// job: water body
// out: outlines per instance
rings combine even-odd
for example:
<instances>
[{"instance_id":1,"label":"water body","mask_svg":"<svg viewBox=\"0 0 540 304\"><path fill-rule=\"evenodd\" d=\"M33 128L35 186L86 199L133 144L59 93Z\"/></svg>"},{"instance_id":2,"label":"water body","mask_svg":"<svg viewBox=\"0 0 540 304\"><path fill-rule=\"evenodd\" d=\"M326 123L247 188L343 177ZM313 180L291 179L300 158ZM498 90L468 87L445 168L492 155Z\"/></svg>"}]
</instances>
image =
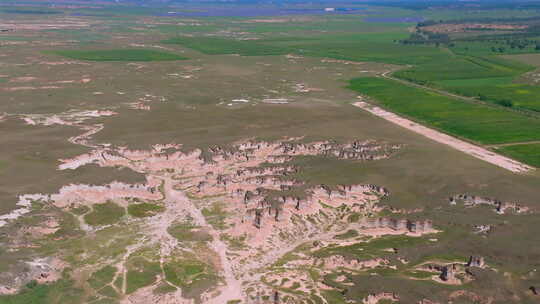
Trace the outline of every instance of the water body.
<instances>
[{"instance_id":1,"label":"water body","mask_svg":"<svg viewBox=\"0 0 540 304\"><path fill-rule=\"evenodd\" d=\"M232 7L230 8L220 8L204 9L189 11L176 11L172 10L167 13L157 14L157 16L200 17L247 17L270 16L302 15L341 14L353 14L366 9L364 8L343 8L337 7L332 11L325 11L325 8L300 8L296 9L292 8L266 7Z\"/></svg>"},{"instance_id":2,"label":"water body","mask_svg":"<svg viewBox=\"0 0 540 304\"><path fill-rule=\"evenodd\" d=\"M425 20L425 18L423 17L370 17L362 19L367 22L380 23L417 23Z\"/></svg>"}]
</instances>

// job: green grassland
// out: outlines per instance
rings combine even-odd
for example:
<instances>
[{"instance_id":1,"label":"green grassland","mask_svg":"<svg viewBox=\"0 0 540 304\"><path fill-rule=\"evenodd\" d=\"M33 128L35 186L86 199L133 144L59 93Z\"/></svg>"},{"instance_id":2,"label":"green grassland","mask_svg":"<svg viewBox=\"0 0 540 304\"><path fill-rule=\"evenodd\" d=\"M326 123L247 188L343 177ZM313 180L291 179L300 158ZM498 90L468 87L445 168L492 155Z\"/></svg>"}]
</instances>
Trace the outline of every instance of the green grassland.
<instances>
[{"instance_id":1,"label":"green grassland","mask_svg":"<svg viewBox=\"0 0 540 304\"><path fill-rule=\"evenodd\" d=\"M477 98L481 100L514 108L532 111L540 111L540 102L536 97L540 92L540 87L531 85L513 82L519 75L532 70L532 67L515 61L511 61L498 57L459 57L449 57L444 60L427 63L393 73L397 77L418 83L439 88L465 96Z\"/></svg>"},{"instance_id":2,"label":"green grassland","mask_svg":"<svg viewBox=\"0 0 540 304\"><path fill-rule=\"evenodd\" d=\"M211 240L212 236L205 231L199 230L200 227L194 226L188 223L178 223L173 225L168 228L168 232L174 237L180 241L187 242L206 242Z\"/></svg>"},{"instance_id":3,"label":"green grassland","mask_svg":"<svg viewBox=\"0 0 540 304\"><path fill-rule=\"evenodd\" d=\"M487 41L460 41L454 45L451 49L454 53L462 55L475 56L505 55L516 54L522 54L535 53L539 51L535 49L535 44L530 44L521 48L512 48L504 44L500 41Z\"/></svg>"},{"instance_id":4,"label":"green grassland","mask_svg":"<svg viewBox=\"0 0 540 304\"><path fill-rule=\"evenodd\" d=\"M438 81L462 79L495 78L517 76L530 70L530 66L517 62L495 57L479 57L457 56L447 56L442 60L433 61L416 66L410 69L401 70L394 75L398 77L416 82L425 83L430 83Z\"/></svg>"},{"instance_id":5,"label":"green grassland","mask_svg":"<svg viewBox=\"0 0 540 304\"><path fill-rule=\"evenodd\" d=\"M540 112L540 101L538 97L540 93L540 87L533 85L519 83L515 83L513 79L503 77L501 78L471 79L466 81L458 80L441 81L436 83L436 85L464 96L474 97L480 100L486 101L516 109L522 109L531 111Z\"/></svg>"},{"instance_id":6,"label":"green grassland","mask_svg":"<svg viewBox=\"0 0 540 304\"><path fill-rule=\"evenodd\" d=\"M24 290L20 294L14 295L0 296L0 304L30 304L55 303L77 304L82 302L83 296L83 290L74 286L73 281L64 279L62 279L52 284L48 285L28 284Z\"/></svg>"},{"instance_id":7,"label":"green grassland","mask_svg":"<svg viewBox=\"0 0 540 304\"><path fill-rule=\"evenodd\" d=\"M540 144L536 143L537 144L525 144L506 146L500 147L495 150L501 153L522 161L534 166L540 168Z\"/></svg>"},{"instance_id":8,"label":"green grassland","mask_svg":"<svg viewBox=\"0 0 540 304\"><path fill-rule=\"evenodd\" d=\"M453 135L486 144L491 144L511 142L536 140L540 139L540 121L538 120L500 109L461 101L435 93L412 87L389 80L378 78L358 78L351 81L349 88L373 98L386 108L432 126Z\"/></svg>"},{"instance_id":9,"label":"green grassland","mask_svg":"<svg viewBox=\"0 0 540 304\"><path fill-rule=\"evenodd\" d=\"M164 207L160 205L149 203L139 203L137 204L130 204L127 209L129 215L140 218L153 216L160 212L164 211Z\"/></svg>"},{"instance_id":10,"label":"green grassland","mask_svg":"<svg viewBox=\"0 0 540 304\"><path fill-rule=\"evenodd\" d=\"M106 225L110 225L118 222L125 213L125 209L112 202L105 202L107 203L93 205L93 211L85 215L84 214L84 219L87 224L94 226Z\"/></svg>"},{"instance_id":11,"label":"green grassland","mask_svg":"<svg viewBox=\"0 0 540 304\"><path fill-rule=\"evenodd\" d=\"M185 256L181 258L177 258L166 263L163 266L165 276L168 282L182 289L182 292L185 297L193 298L198 297L204 292L213 287L218 283L219 278L212 267L191 254L184 254Z\"/></svg>"},{"instance_id":12,"label":"green grassland","mask_svg":"<svg viewBox=\"0 0 540 304\"><path fill-rule=\"evenodd\" d=\"M178 44L194 49L203 53L212 55L219 54L235 54L255 56L272 55L277 55L286 54L287 50L286 48L274 47L265 45L258 43L222 38L192 37L178 37L164 41L164 43L174 44Z\"/></svg>"},{"instance_id":13,"label":"green grassland","mask_svg":"<svg viewBox=\"0 0 540 304\"><path fill-rule=\"evenodd\" d=\"M92 288L99 289L103 287L112 282L112 281L117 270L117 268L113 266L108 265L104 267L93 273L88 281L88 282Z\"/></svg>"},{"instance_id":14,"label":"green grassland","mask_svg":"<svg viewBox=\"0 0 540 304\"><path fill-rule=\"evenodd\" d=\"M217 37L176 37L162 42L170 44L179 44L185 47L194 49L203 53L212 55L221 54L238 54L246 56L279 55L291 53L305 56L324 57L347 60L385 62L400 64L421 63L444 57L445 53L439 49L427 46L415 46L411 45L405 46L393 42L406 37L406 33L390 31L381 33L373 33L325 35L314 35L299 37L268 37L258 40L248 41Z\"/></svg>"},{"instance_id":15,"label":"green grassland","mask_svg":"<svg viewBox=\"0 0 540 304\"><path fill-rule=\"evenodd\" d=\"M210 55L225 54L237 54L249 56L296 54L305 56L324 57L357 61L370 61L406 65L412 65L412 67L400 70L393 75L397 77L418 83L432 86L456 93L490 102L528 111L540 111L540 103L535 97L540 91L538 87L524 84L514 83L514 79L524 73L532 70L532 66L498 57L499 53L474 51L481 42L461 43L454 47L447 49L426 45L404 45L395 42L408 36L404 28L381 26L380 32L364 32L362 21L348 20L348 23L328 22L327 34L323 34L311 32L302 36L294 36L295 22L279 24L280 33L270 32L256 40L240 40L229 37L203 37L199 36L187 37L182 36L165 40L165 43L181 45ZM241 27L246 31L274 25L248 24ZM289 29L289 35L283 36L284 29ZM345 24L347 24L349 33L345 33ZM350 33L351 29L355 29L357 33ZM521 54L528 50L521 50Z\"/></svg>"},{"instance_id":16,"label":"green grassland","mask_svg":"<svg viewBox=\"0 0 540 304\"><path fill-rule=\"evenodd\" d=\"M161 273L160 265L158 261L150 261L144 257L140 256L129 257L128 265L127 280L127 286L126 293L130 294L134 292L138 289L152 284L155 282L157 275Z\"/></svg>"},{"instance_id":17,"label":"green grassland","mask_svg":"<svg viewBox=\"0 0 540 304\"><path fill-rule=\"evenodd\" d=\"M447 196L466 193L519 202L534 208L537 197L538 174L516 175L470 157L395 126L349 105L356 93L342 88L349 78L359 76L359 70L386 71L387 66L363 63L359 66L332 64L321 64L319 57L416 65L420 75L429 81L441 77L429 85L471 87L471 97L477 88L505 85L528 68L492 57L481 58L457 56L446 49L429 46L401 45L393 41L407 36L407 26L356 22L353 17L340 23L330 18L280 24L261 24L243 23L244 19L201 18L208 25L179 27L188 32L210 32L237 26L262 38L254 41L190 36L193 47L214 57L183 49L193 61L151 63L141 72L130 66L120 69L116 64L92 63L84 67L35 65L25 66L24 71L14 67L28 58L39 59L50 46L32 48L4 47L9 76L36 76L47 81L77 79L85 75L93 79L90 84L48 91L6 93L6 99L19 101L2 103L2 113L55 113L74 108L114 108L120 115L102 121L105 127L93 140L134 148L169 142L182 143L186 149L228 144L248 138L280 139L284 136L306 136L306 140L336 140L340 142L373 139L405 145L397 154L386 160L365 162L345 161L323 157L297 157L293 163L302 169L294 177L308 185L366 183L385 186L392 194L380 203L398 208L420 208L423 212L406 215L416 218L429 218L444 232L434 237L438 242L402 237L383 238L368 245L330 248L317 254L390 255L384 247L399 247L399 254L414 263L436 257L481 255L502 271L463 288L505 299L516 293L525 304L527 288L540 283L540 279L529 271L536 267L540 251L538 236L534 229L538 215L499 215L486 208L453 208L448 205ZM80 130L24 126L20 121L13 119L0 124L1 143L11 149L2 152L1 173L7 183L0 193L54 193L67 182L106 183L117 175L128 175L128 182L145 182L139 175L131 177L131 171L87 166L69 172L57 170L58 158L70 158L86 151L67 142L66 138L80 134ZM65 216L59 233L39 243L38 254L48 256L59 254L75 269L96 266L88 275L89 281L75 283L65 279L50 285L27 286L20 295L0 297L0 303L29 303L114 302L116 296L108 284L114 269L101 266L104 261L120 258L137 239L137 227L116 225L88 234L78 228L75 216ZM488 143L536 139L538 124L533 119L499 108L470 104L377 78L352 81L353 88L379 96L382 104L457 135L464 136L478 132L478 141ZM353 276L354 285L337 292L326 292L322 295L331 302L340 303L345 296L360 301L369 292L396 291L404 302L413 303L429 295L442 302L453 288L401 277L378 269L374 274ZM197 260L165 260L167 280L196 294L219 281L208 265ZM154 283L156 275L162 274L157 257L132 254L126 264L128 293ZM163 30L158 26L130 31L127 24L107 31L103 38L121 33L130 39L105 42L108 49L122 49L126 42L152 44L171 37L176 31L174 25ZM263 89L279 90L280 95L295 96L295 102L285 105L255 104L238 108L217 106L217 102L238 97L239 93L254 97L270 93ZM201 246L212 237L197 227L182 223L168 229L184 245ZM113 217L96 205L93 210L71 210L98 226L120 222L125 212L120 206L111 207ZM151 103L152 111L133 111L124 104L136 100L145 94L165 95L169 101ZM299 96L277 85L283 78L291 83L304 82L325 90ZM202 211L208 222L216 228L223 227L225 214L217 204ZM15 261L24 261L29 248L9 253L0 248L0 270ZM280 54L301 54L310 56L293 64L280 56L254 57L222 56L218 54L268 55L267 50ZM128 214L135 217L151 216L160 210L143 203L128 205ZM203 68L189 80L169 79L168 74L190 71L191 66ZM490 224L497 228L487 236L474 235L473 226L477 224ZM81 286L92 287L105 298L87 300ZM44 37L61 40L63 33L43 31ZM248 245L242 239L226 240L240 248ZM171 292L175 288L167 284L155 292ZM419 12L396 10L396 15L415 15ZM502 275L507 271L519 279L511 282ZM525 157L538 150L538 146L525 149ZM347 232L337 238L354 238L354 232ZM451 76L438 75L437 68L443 68ZM188 45L172 43L166 46L177 49ZM444 63L421 70L422 66L438 62ZM73 270L68 268L65 277L75 277ZM471 66L475 76L469 79L467 71ZM122 275L112 284L122 286ZM38 183L47 183L46 189L34 186ZM312 27L319 32L303 35ZM1 234L0 241L4 242L10 234ZM67 38L82 34L82 33L65 33ZM139 35L155 31L163 35ZM455 17L459 12L440 12ZM424 277L421 272L410 276ZM101 90L105 95L92 95Z\"/></svg>"},{"instance_id":18,"label":"green grassland","mask_svg":"<svg viewBox=\"0 0 540 304\"><path fill-rule=\"evenodd\" d=\"M168 61L183 60L187 59L186 57L171 53L161 51L141 49L111 49L109 50L61 50L51 51L50 53L78 60L93 61Z\"/></svg>"},{"instance_id":19,"label":"green grassland","mask_svg":"<svg viewBox=\"0 0 540 304\"><path fill-rule=\"evenodd\" d=\"M334 247L326 247L312 253L313 255L320 258L338 254L353 258L368 259L383 255L386 249L391 248L401 248L419 246L428 242L426 238L414 238L406 236L386 236L375 239L364 242L360 242L353 245Z\"/></svg>"}]
</instances>

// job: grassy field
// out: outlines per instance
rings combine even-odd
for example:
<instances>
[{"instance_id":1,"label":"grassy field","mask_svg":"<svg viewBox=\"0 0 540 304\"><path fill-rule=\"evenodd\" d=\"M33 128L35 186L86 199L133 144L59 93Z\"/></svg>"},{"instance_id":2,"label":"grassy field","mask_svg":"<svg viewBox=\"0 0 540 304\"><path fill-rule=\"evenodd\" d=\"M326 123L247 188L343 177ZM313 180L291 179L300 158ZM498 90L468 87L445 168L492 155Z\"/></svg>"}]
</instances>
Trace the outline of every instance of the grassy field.
<instances>
[{"instance_id":1,"label":"grassy field","mask_svg":"<svg viewBox=\"0 0 540 304\"><path fill-rule=\"evenodd\" d=\"M407 36L407 24L365 23L361 17L308 16L306 21L275 23L256 23L245 18L200 18L187 25L176 25L180 19L151 16L143 20L131 17L109 23L109 18L96 19L106 25L91 31L100 41L78 48L120 50L132 43L151 45L170 38L178 31L194 35L166 46L193 59L179 62L154 62L139 66L95 61L77 65L46 65L43 61L60 61L54 56L42 53L52 47L47 44L86 36L87 30L19 32L31 42L36 32L44 37L34 41L35 48L6 44L3 48L6 80L1 88L32 87L36 90L2 91L7 102L0 104L0 113L59 113L72 109L112 109L119 114L113 117L91 120L87 124L103 123L105 128L93 137L92 141L137 149L170 142L183 144L185 149L229 144L250 138L280 139L286 136L305 136L305 140L375 140L403 145L402 149L389 159L369 162L339 160L326 157L298 157L292 162L301 169L294 177L307 185L368 183L386 187L392 193L380 203L400 209L421 210L406 216L416 219L431 219L444 233L436 236L437 242L415 239L410 242L397 237L373 243L373 248L345 247L328 253L362 254L396 256L385 251L385 247L399 247L399 255L414 263L433 257L480 255L501 271L459 288L506 300L515 293L523 304L529 286L540 284L540 279L530 275L540 257L539 235L534 231L538 215L500 215L487 208L464 208L448 205L448 197L460 193L487 196L506 201L515 201L534 208L538 195L539 174L516 175L414 134L351 106L355 91L345 89L348 79L362 75L375 75L396 67L377 63L347 64L321 61L321 57L415 65L419 75L441 87L471 87L471 95L481 86L488 93L492 87L506 85L528 68L491 57L467 60L444 49L427 46L401 45L393 41ZM50 285L27 286L20 295L0 297L0 303L28 303L115 302L114 290L108 287L114 268L103 268L102 262L121 258L128 247L138 242L137 230L123 226L146 221L123 216L125 212L120 206L97 207L76 211L96 225L113 224L90 235L81 230L71 234L68 220L62 221L62 231L36 249L40 255L60 255L73 266L64 275L78 280L75 285L66 279ZM75 170L59 171L58 159L70 158L89 151L66 140L83 132L76 127L58 126L26 126L17 116L0 123L1 143L7 147L0 154L0 175L5 181L0 190L5 210L11 210L19 193L56 193L61 186L71 183L105 184L116 179L131 183L142 183L145 179L131 171L89 165ZM538 122L502 109L469 104L376 78L362 78L352 81L351 86L362 93L375 96L381 104L451 133L484 143L538 139ZM333 303L348 298L359 302L370 292L395 291L405 303L414 303L426 296L443 303L455 288L423 281L405 279L392 273L376 270L378 275L355 275L346 290L323 294ZM166 277L197 295L219 280L207 264L179 259L164 262ZM133 294L137 289L154 283L157 275L163 275L155 252L146 256L131 255L127 262L127 292ZM178 223L168 230L185 246L204 246L212 236L193 226ZM23 273L29 248L14 251L0 250L0 273ZM150 216L162 211L157 205L139 202L128 205L127 213L134 217ZM224 226L226 214L216 205L202 210L203 215L216 229ZM306 58L220 56L235 53L248 55L303 54ZM479 224L490 224L497 228L485 237L475 234L472 227ZM288 97L292 103L279 105L264 104L259 100L269 97ZM413 16L438 13L395 9L395 16ZM127 104L144 99L151 111L133 110ZM295 92L293 88L298 82L317 89L307 93ZM238 40L245 34L225 33L230 29L255 35L259 40ZM248 104L230 106L226 104L236 98L250 99ZM85 298L92 288L105 297L98 300ZM16 83L17 77L34 76L35 80L26 84ZM539 147L530 145L522 152L528 159ZM83 276L72 270L96 266ZM438 14L454 18L460 14L453 11ZM58 89L38 89L54 82ZM12 234L1 232L1 244ZM527 278L511 280L502 275L508 271L515 278ZM173 292L172 285L154 291ZM355 233L349 232L340 236L351 240ZM119 287L123 284L121 275L113 284ZM91 82L82 84L77 81L89 77ZM96 10L89 13L122 13ZM152 96L164 97L167 101L161 102ZM17 262L21 268L8 268ZM468 79L468 68L475 74ZM30 61L40 64L20 65ZM133 16L141 12L124 12Z\"/></svg>"},{"instance_id":2,"label":"grassy field","mask_svg":"<svg viewBox=\"0 0 540 304\"><path fill-rule=\"evenodd\" d=\"M536 143L537 144L525 144L506 146L497 148L497 151L501 153L524 162L525 162L538 168L540 168L540 144Z\"/></svg>"},{"instance_id":3,"label":"grassy field","mask_svg":"<svg viewBox=\"0 0 540 304\"><path fill-rule=\"evenodd\" d=\"M405 33L392 31L380 33L373 33L326 35L311 35L300 37L269 37L258 40L250 41L237 40L230 38L202 37L178 37L163 41L169 44L178 44L208 54L238 54L248 56L275 55L292 53L307 56L332 58L359 61L370 61L400 64L413 64L422 63L444 57L445 53L439 49L427 46L405 46L393 42L406 37Z\"/></svg>"},{"instance_id":4,"label":"grassy field","mask_svg":"<svg viewBox=\"0 0 540 304\"><path fill-rule=\"evenodd\" d=\"M436 85L461 95L477 98L481 100L490 102L512 108L540 112L540 102L537 97L540 93L540 87L533 85L519 83L515 83L512 78L504 78L471 79L464 81L461 79L436 82Z\"/></svg>"},{"instance_id":5,"label":"grassy field","mask_svg":"<svg viewBox=\"0 0 540 304\"><path fill-rule=\"evenodd\" d=\"M139 203L137 204L130 204L127 209L129 215L140 218L153 216L160 212L164 211L164 207L159 205L148 203Z\"/></svg>"},{"instance_id":6,"label":"grassy field","mask_svg":"<svg viewBox=\"0 0 540 304\"><path fill-rule=\"evenodd\" d=\"M329 18L325 23L317 23L326 34L316 33L318 31L304 31L304 35L300 36L295 33L304 26L297 26L297 22L286 22L277 24L253 23L234 24L233 27L246 33L260 34L256 40L240 40L234 37L181 36L163 41L169 44L178 44L206 54L236 54L251 56L294 54L306 56L332 58L356 61L371 61L413 66L396 72L394 76L418 83L428 85L489 102L527 111L540 111L540 103L534 97L540 93L539 87L513 82L518 76L533 69L530 65L502 58L499 53L492 52L489 43L460 43L449 49L426 45L404 45L396 42L408 36L403 23L398 26L381 25L376 32L373 28L373 23L366 29L363 22L354 19L334 20ZM522 53L528 50L517 51L508 53ZM488 48L490 52L484 52L483 48Z\"/></svg>"},{"instance_id":7,"label":"grassy field","mask_svg":"<svg viewBox=\"0 0 540 304\"><path fill-rule=\"evenodd\" d=\"M540 121L538 120L500 109L465 102L431 92L397 83L393 81L379 78L358 78L351 81L349 88L373 98L386 108L437 128L447 133L485 144L490 144L536 140L540 139Z\"/></svg>"},{"instance_id":8,"label":"grassy field","mask_svg":"<svg viewBox=\"0 0 540 304\"><path fill-rule=\"evenodd\" d=\"M160 51L141 49L112 49L108 50L63 50L51 51L50 53L78 60L93 61L167 61L184 60L188 58L176 54Z\"/></svg>"},{"instance_id":9,"label":"grassy field","mask_svg":"<svg viewBox=\"0 0 540 304\"><path fill-rule=\"evenodd\" d=\"M533 69L531 66L497 57L469 57L459 56L457 57L449 57L441 61L435 61L396 72L395 76L418 83L428 85L462 95L477 98L481 100L509 107L533 111L540 111L540 102L536 97L540 92L540 87L521 83L514 82L518 76Z\"/></svg>"},{"instance_id":10,"label":"grassy field","mask_svg":"<svg viewBox=\"0 0 540 304\"><path fill-rule=\"evenodd\" d=\"M94 226L106 225L110 225L118 222L121 217L125 214L125 209L112 202L108 202L101 204L97 204L93 206L93 211L83 216L87 224Z\"/></svg>"},{"instance_id":11,"label":"grassy field","mask_svg":"<svg viewBox=\"0 0 540 304\"><path fill-rule=\"evenodd\" d=\"M203 53L212 55L219 54L238 54L248 56L279 55L288 53L286 48L274 47L265 45L258 43L222 38L192 37L178 37L169 40L165 40L164 43L173 44L178 44L194 49Z\"/></svg>"},{"instance_id":12,"label":"grassy field","mask_svg":"<svg viewBox=\"0 0 540 304\"><path fill-rule=\"evenodd\" d=\"M201 293L213 287L218 282L219 278L212 267L191 254L185 254L185 257L174 259L163 266L165 276L169 282L182 289L184 297L189 298L198 298Z\"/></svg>"},{"instance_id":13,"label":"grassy field","mask_svg":"<svg viewBox=\"0 0 540 304\"><path fill-rule=\"evenodd\" d=\"M472 80L476 79L508 77L517 76L532 69L531 67L518 62L506 60L495 57L446 56L443 60L436 60L397 72L395 76L416 82L423 83L433 83L439 81L450 80L467 79Z\"/></svg>"},{"instance_id":14,"label":"grassy field","mask_svg":"<svg viewBox=\"0 0 540 304\"><path fill-rule=\"evenodd\" d=\"M76 304L81 303L81 300L84 299L83 290L73 286L73 281L62 279L52 284L48 285L29 284L19 295L11 296L0 296L0 304L31 304L54 303Z\"/></svg>"},{"instance_id":15,"label":"grassy field","mask_svg":"<svg viewBox=\"0 0 540 304\"><path fill-rule=\"evenodd\" d=\"M128 264L127 281L127 287L126 292L129 294L134 292L138 289L142 287L150 285L155 282L157 275L161 273L160 264L156 261L149 261L149 260L139 256L130 257Z\"/></svg>"},{"instance_id":16,"label":"grassy field","mask_svg":"<svg viewBox=\"0 0 540 304\"><path fill-rule=\"evenodd\" d=\"M462 55L477 56L504 55L515 54L521 54L534 53L538 52L535 48L535 44L530 44L525 47L521 48L512 48L508 46L503 44L502 41L460 41L454 45L451 49L454 53Z\"/></svg>"}]
</instances>

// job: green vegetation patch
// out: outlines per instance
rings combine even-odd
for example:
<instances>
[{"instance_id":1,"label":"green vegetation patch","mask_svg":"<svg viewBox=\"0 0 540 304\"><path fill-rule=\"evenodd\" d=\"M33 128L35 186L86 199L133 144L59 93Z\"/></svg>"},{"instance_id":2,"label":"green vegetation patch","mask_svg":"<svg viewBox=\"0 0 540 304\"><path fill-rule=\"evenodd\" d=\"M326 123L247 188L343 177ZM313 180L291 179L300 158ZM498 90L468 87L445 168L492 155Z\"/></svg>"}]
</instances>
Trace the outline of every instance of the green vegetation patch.
<instances>
[{"instance_id":1,"label":"green vegetation patch","mask_svg":"<svg viewBox=\"0 0 540 304\"><path fill-rule=\"evenodd\" d=\"M108 285L99 290L99 294L110 298L115 298L119 295L118 294L112 286Z\"/></svg>"},{"instance_id":2,"label":"green vegetation patch","mask_svg":"<svg viewBox=\"0 0 540 304\"><path fill-rule=\"evenodd\" d=\"M424 237L412 237L401 235L396 236L386 236L378 238L365 242L359 242L355 244L346 246L327 247L317 250L312 254L316 257L325 257L335 255L351 256L357 258L370 258L379 256L385 253L385 250L391 248L404 248L424 244L428 242Z\"/></svg>"},{"instance_id":3,"label":"green vegetation patch","mask_svg":"<svg viewBox=\"0 0 540 304\"><path fill-rule=\"evenodd\" d=\"M73 281L64 279L58 281L51 284L35 284L35 282L27 285L19 294L13 295L0 296L0 304L34 304L63 303L68 304L83 303L85 298L83 290L73 286Z\"/></svg>"},{"instance_id":4,"label":"green vegetation patch","mask_svg":"<svg viewBox=\"0 0 540 304\"><path fill-rule=\"evenodd\" d=\"M168 232L174 237L180 241L193 242L199 241L200 242L206 242L212 240L212 236L205 231L200 229L201 228L187 223L177 223L168 228Z\"/></svg>"},{"instance_id":5,"label":"green vegetation patch","mask_svg":"<svg viewBox=\"0 0 540 304\"><path fill-rule=\"evenodd\" d=\"M349 88L373 98L386 108L432 126L450 134L486 144L540 140L540 120L506 110L458 100L432 92L398 83L394 81L378 78L369 77L367 78L359 78L351 80Z\"/></svg>"},{"instance_id":6,"label":"green vegetation patch","mask_svg":"<svg viewBox=\"0 0 540 304\"><path fill-rule=\"evenodd\" d=\"M194 297L211 288L217 283L218 278L210 266L196 259L181 259L169 262L164 265L164 270L167 281L181 288L183 292L183 294L189 297Z\"/></svg>"},{"instance_id":7,"label":"green vegetation patch","mask_svg":"<svg viewBox=\"0 0 540 304\"><path fill-rule=\"evenodd\" d=\"M222 38L206 37L177 37L164 41L164 43L173 44L179 44L188 48L194 49L200 52L213 55L218 54L238 54L246 56L280 55L286 54L288 49L275 46L267 45L251 41L246 41Z\"/></svg>"},{"instance_id":8,"label":"green vegetation patch","mask_svg":"<svg viewBox=\"0 0 540 304\"><path fill-rule=\"evenodd\" d=\"M175 54L161 51L141 49L112 49L108 50L63 50L51 51L50 53L78 60L93 61L165 61L186 60L186 57Z\"/></svg>"},{"instance_id":9,"label":"green vegetation patch","mask_svg":"<svg viewBox=\"0 0 540 304\"><path fill-rule=\"evenodd\" d=\"M102 204L97 204L93 206L93 211L85 215L84 219L87 224L94 226L109 225L117 223L120 219L125 213L125 209L110 201Z\"/></svg>"},{"instance_id":10,"label":"green vegetation patch","mask_svg":"<svg viewBox=\"0 0 540 304\"><path fill-rule=\"evenodd\" d=\"M403 274L409 277L417 279L429 279L437 273L435 273L426 271L416 270L413 270L409 271L405 271Z\"/></svg>"},{"instance_id":11,"label":"green vegetation patch","mask_svg":"<svg viewBox=\"0 0 540 304\"><path fill-rule=\"evenodd\" d=\"M227 215L223 207L224 207L222 203L217 203L208 208L204 208L202 209L202 213L206 220L213 228L222 230L226 228L225 220L227 216Z\"/></svg>"},{"instance_id":12,"label":"green vegetation patch","mask_svg":"<svg viewBox=\"0 0 540 304\"><path fill-rule=\"evenodd\" d=\"M530 66L517 62L495 57L446 56L445 58L428 62L409 69L398 71L395 75L401 78L407 79L419 83L427 83L444 80L465 79L477 79L495 77L501 77L516 76L531 70Z\"/></svg>"},{"instance_id":13,"label":"green vegetation patch","mask_svg":"<svg viewBox=\"0 0 540 304\"><path fill-rule=\"evenodd\" d=\"M55 233L50 236L56 238L75 238L80 237L85 234L80 228L78 219L71 214L66 212L60 213L59 228Z\"/></svg>"},{"instance_id":14,"label":"green vegetation patch","mask_svg":"<svg viewBox=\"0 0 540 304\"><path fill-rule=\"evenodd\" d=\"M270 37L258 40L239 40L216 37L177 37L163 41L164 43L177 44L208 54L236 54L247 56L280 55L292 53L306 56L321 57L360 61L373 61L403 64L414 64L426 62L448 56L439 49L428 46L408 45L403 45L393 42L404 37L404 32L386 32L384 33L370 33L326 35L291 37Z\"/></svg>"},{"instance_id":15,"label":"green vegetation patch","mask_svg":"<svg viewBox=\"0 0 540 304\"><path fill-rule=\"evenodd\" d=\"M356 237L359 235L357 231L355 230L349 230L341 234L334 236L335 239L339 239L342 240L351 238Z\"/></svg>"},{"instance_id":16,"label":"green vegetation patch","mask_svg":"<svg viewBox=\"0 0 540 304\"><path fill-rule=\"evenodd\" d=\"M480 100L490 102L510 108L522 109L540 112L540 100L536 97L540 95L540 87L533 85L519 83L515 83L512 78L488 78L486 79L472 79L466 81L458 80L453 80L438 82L435 85L456 93L462 95L476 98Z\"/></svg>"},{"instance_id":17,"label":"green vegetation patch","mask_svg":"<svg viewBox=\"0 0 540 304\"><path fill-rule=\"evenodd\" d=\"M536 97L540 92L540 87L514 82L515 78L526 72L531 71L532 67L519 62L504 59L500 57L489 56L483 57L455 56L457 57L449 57L423 64L412 68L399 71L393 74L396 76L417 83L431 86L462 95L504 106L518 108L540 112L540 102Z\"/></svg>"},{"instance_id":18,"label":"green vegetation patch","mask_svg":"<svg viewBox=\"0 0 540 304\"><path fill-rule=\"evenodd\" d=\"M88 281L88 282L94 289L98 289L103 287L108 284L112 281L117 270L116 267L109 265L106 266L93 273Z\"/></svg>"},{"instance_id":19,"label":"green vegetation patch","mask_svg":"<svg viewBox=\"0 0 540 304\"><path fill-rule=\"evenodd\" d=\"M165 282L161 282L154 290L154 294L165 294L169 293L174 292L178 289L177 288Z\"/></svg>"},{"instance_id":20,"label":"green vegetation patch","mask_svg":"<svg viewBox=\"0 0 540 304\"><path fill-rule=\"evenodd\" d=\"M164 211L164 207L160 205L148 203L140 203L138 204L132 204L128 206L128 214L134 217L136 217L140 218L153 216L160 212Z\"/></svg>"},{"instance_id":21,"label":"green vegetation patch","mask_svg":"<svg viewBox=\"0 0 540 304\"><path fill-rule=\"evenodd\" d=\"M139 256L135 256L137 257L130 258L128 262L128 268L126 286L126 292L129 294L134 292L138 289L152 284L154 283L158 274L161 273L161 270L159 262L150 261L145 257Z\"/></svg>"},{"instance_id":22,"label":"green vegetation patch","mask_svg":"<svg viewBox=\"0 0 540 304\"><path fill-rule=\"evenodd\" d=\"M73 214L78 215L83 215L87 213L91 210L88 206L84 205L80 205L80 206L75 207L70 210Z\"/></svg>"},{"instance_id":23,"label":"green vegetation patch","mask_svg":"<svg viewBox=\"0 0 540 304\"><path fill-rule=\"evenodd\" d=\"M497 148L497 151L516 159L535 167L540 168L540 143L535 143L531 144L521 144L517 145L505 146Z\"/></svg>"}]
</instances>

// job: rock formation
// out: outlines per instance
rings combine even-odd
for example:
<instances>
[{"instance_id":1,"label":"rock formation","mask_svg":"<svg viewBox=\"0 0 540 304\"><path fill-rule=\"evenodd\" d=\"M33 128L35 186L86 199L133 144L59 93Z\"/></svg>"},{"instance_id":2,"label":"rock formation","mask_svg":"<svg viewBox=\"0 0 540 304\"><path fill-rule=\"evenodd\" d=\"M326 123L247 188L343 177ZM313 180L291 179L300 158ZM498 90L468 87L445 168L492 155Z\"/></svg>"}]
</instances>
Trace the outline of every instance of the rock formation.
<instances>
[{"instance_id":1,"label":"rock formation","mask_svg":"<svg viewBox=\"0 0 540 304\"><path fill-rule=\"evenodd\" d=\"M485 262L483 257L479 256L470 256L469 260L467 264L468 267L475 267L484 268L485 266Z\"/></svg>"},{"instance_id":2,"label":"rock formation","mask_svg":"<svg viewBox=\"0 0 540 304\"><path fill-rule=\"evenodd\" d=\"M413 221L406 219L398 219L392 218L382 217L380 218L370 218L364 222L364 227L368 229L375 229L388 228L397 232L401 232L405 233L407 232L419 234L430 233L437 232L434 228L431 220L423 220Z\"/></svg>"},{"instance_id":3,"label":"rock formation","mask_svg":"<svg viewBox=\"0 0 540 304\"><path fill-rule=\"evenodd\" d=\"M367 297L363 299L362 303L365 304L377 304L380 302L378 301L386 300L391 302L395 302L399 301L399 299L398 295L392 292L383 292L381 293L376 293L378 294L373 293L368 295Z\"/></svg>"},{"instance_id":4,"label":"rock formation","mask_svg":"<svg viewBox=\"0 0 540 304\"><path fill-rule=\"evenodd\" d=\"M450 205L454 205L458 202L463 202L466 207L472 207L482 205L492 206L498 214L513 213L524 213L530 210L526 207L521 205L521 204L513 202L504 202L496 199L477 196L464 194L460 194L449 198Z\"/></svg>"}]
</instances>

